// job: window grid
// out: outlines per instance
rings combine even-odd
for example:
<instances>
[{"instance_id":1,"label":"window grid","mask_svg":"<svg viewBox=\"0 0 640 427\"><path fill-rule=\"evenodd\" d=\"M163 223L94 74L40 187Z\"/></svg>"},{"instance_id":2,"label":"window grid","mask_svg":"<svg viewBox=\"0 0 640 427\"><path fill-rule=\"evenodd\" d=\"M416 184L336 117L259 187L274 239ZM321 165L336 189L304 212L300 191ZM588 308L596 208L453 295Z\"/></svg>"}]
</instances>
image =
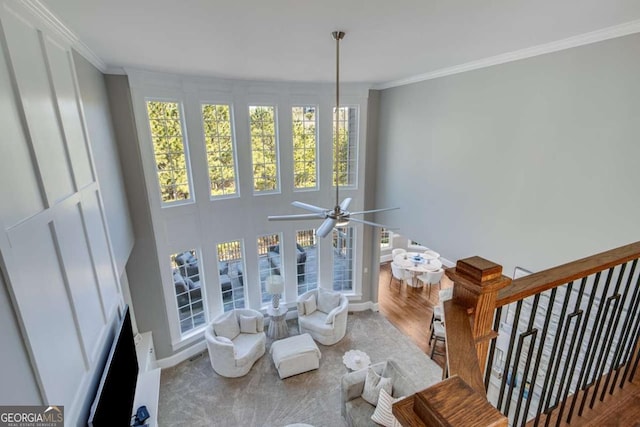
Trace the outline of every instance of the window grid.
<instances>
[{"instance_id":1,"label":"window grid","mask_svg":"<svg viewBox=\"0 0 640 427\"><path fill-rule=\"evenodd\" d=\"M391 236L391 232L385 228L381 228L380 235L380 248L382 249L389 248L391 245L391 239L390 241Z\"/></svg>"},{"instance_id":2,"label":"window grid","mask_svg":"<svg viewBox=\"0 0 640 427\"><path fill-rule=\"evenodd\" d=\"M181 105L177 102L153 101L147 101L147 110L156 166L157 179L159 184L162 203L168 203L190 199L190 185L186 159L181 116Z\"/></svg>"},{"instance_id":3,"label":"window grid","mask_svg":"<svg viewBox=\"0 0 640 427\"><path fill-rule=\"evenodd\" d=\"M317 238L315 229L301 230L296 232L297 261L297 274L298 296L310 290L317 288L317 270L318 266L317 249Z\"/></svg>"},{"instance_id":4,"label":"window grid","mask_svg":"<svg viewBox=\"0 0 640 427\"><path fill-rule=\"evenodd\" d=\"M333 110L333 173L335 177L337 167L339 185L350 186L354 186L356 182L357 152L357 107L340 107L337 116L335 107ZM338 137L336 137L336 119L338 122ZM336 159L336 149L339 148L338 156Z\"/></svg>"},{"instance_id":5,"label":"window grid","mask_svg":"<svg viewBox=\"0 0 640 427\"><path fill-rule=\"evenodd\" d=\"M293 152L294 188L299 189L313 189L317 188L317 106L297 106L292 108Z\"/></svg>"},{"instance_id":6,"label":"window grid","mask_svg":"<svg viewBox=\"0 0 640 427\"><path fill-rule=\"evenodd\" d=\"M353 291L353 257L354 253L353 249L355 229L352 227L345 227L333 230L333 270L334 274L333 283L333 289L339 291Z\"/></svg>"},{"instance_id":7,"label":"window grid","mask_svg":"<svg viewBox=\"0 0 640 427\"><path fill-rule=\"evenodd\" d=\"M202 115L205 143L209 173L210 189L210 194L212 197L223 196L228 196L237 194L237 177L234 152L234 142L231 115L231 109L229 105L221 104L202 104Z\"/></svg>"},{"instance_id":8,"label":"window grid","mask_svg":"<svg viewBox=\"0 0 640 427\"><path fill-rule=\"evenodd\" d=\"M254 192L264 192L275 191L279 190L278 175L277 152L277 138L275 129L275 107L271 106L249 106L250 120L250 127L252 151L252 157L254 188Z\"/></svg>"},{"instance_id":9,"label":"window grid","mask_svg":"<svg viewBox=\"0 0 640 427\"><path fill-rule=\"evenodd\" d=\"M170 263L172 270L174 288L181 334L184 334L194 329L206 324L204 305L199 267L199 263L196 251L192 249L174 254L170 256Z\"/></svg>"},{"instance_id":10,"label":"window grid","mask_svg":"<svg viewBox=\"0 0 640 427\"><path fill-rule=\"evenodd\" d=\"M218 268L219 274L220 288L223 304L224 312L239 308L245 308L244 277L244 272L243 249L241 240L225 242L217 244Z\"/></svg>"},{"instance_id":11,"label":"window grid","mask_svg":"<svg viewBox=\"0 0 640 427\"><path fill-rule=\"evenodd\" d=\"M261 294L261 300L263 304L271 301L271 295L266 290L266 278L272 275L279 275L284 277L284 270L283 259L281 255L281 248L280 244L281 238L280 234L271 234L257 237L258 249L258 265Z\"/></svg>"}]
</instances>

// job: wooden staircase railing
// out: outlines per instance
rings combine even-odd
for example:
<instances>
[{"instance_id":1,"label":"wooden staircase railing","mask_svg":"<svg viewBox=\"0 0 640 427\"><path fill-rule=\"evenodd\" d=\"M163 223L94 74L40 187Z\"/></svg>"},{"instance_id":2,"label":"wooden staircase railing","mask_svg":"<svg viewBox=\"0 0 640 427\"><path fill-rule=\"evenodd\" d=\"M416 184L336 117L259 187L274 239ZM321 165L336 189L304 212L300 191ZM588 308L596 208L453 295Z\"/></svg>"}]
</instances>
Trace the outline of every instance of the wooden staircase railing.
<instances>
[{"instance_id":1,"label":"wooden staircase railing","mask_svg":"<svg viewBox=\"0 0 640 427\"><path fill-rule=\"evenodd\" d=\"M493 411L499 410L511 425L567 425L574 421L581 422L580 417L611 395L624 392L624 387L633 381L640 358L640 241L514 280L502 275L502 266L477 256L461 260L445 273L454 282L453 299L444 304L444 318L446 326L447 366L449 375L456 378L455 385L447 384L448 394L472 393L490 405L476 408L472 423L469 419L463 425L504 425ZM443 399L438 400L444 386L439 383L407 399L394 409L403 425L452 425ZM437 407L424 410L430 397ZM427 424L421 419L418 413L432 417Z\"/></svg>"}]
</instances>

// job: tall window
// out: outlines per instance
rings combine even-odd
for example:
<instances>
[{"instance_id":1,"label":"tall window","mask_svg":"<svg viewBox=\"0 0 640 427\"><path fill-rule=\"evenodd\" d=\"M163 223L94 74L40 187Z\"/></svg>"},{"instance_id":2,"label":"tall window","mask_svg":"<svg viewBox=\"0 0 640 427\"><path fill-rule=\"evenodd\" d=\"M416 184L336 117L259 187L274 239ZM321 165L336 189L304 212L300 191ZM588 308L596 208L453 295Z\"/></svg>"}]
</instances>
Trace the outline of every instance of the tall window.
<instances>
[{"instance_id":1,"label":"tall window","mask_svg":"<svg viewBox=\"0 0 640 427\"><path fill-rule=\"evenodd\" d=\"M391 245L390 239L391 237L391 232L385 228L381 228L380 231L380 248L382 249L386 249L390 247Z\"/></svg>"},{"instance_id":2,"label":"tall window","mask_svg":"<svg viewBox=\"0 0 640 427\"><path fill-rule=\"evenodd\" d=\"M244 272L243 247L241 239L233 241L220 243L217 246L218 266L219 278L221 289L224 311L229 311L236 308L245 308L244 284L245 278Z\"/></svg>"},{"instance_id":3,"label":"tall window","mask_svg":"<svg viewBox=\"0 0 640 427\"><path fill-rule=\"evenodd\" d=\"M174 287L180 324L180 329L182 334L201 326L206 323L201 283L203 283L199 268L199 263L195 250L190 250L171 255L170 262L172 270Z\"/></svg>"},{"instance_id":4,"label":"tall window","mask_svg":"<svg viewBox=\"0 0 640 427\"><path fill-rule=\"evenodd\" d=\"M317 110L316 106L297 106L292 108L293 143L294 175L294 188L299 189L312 189L317 188Z\"/></svg>"},{"instance_id":5,"label":"tall window","mask_svg":"<svg viewBox=\"0 0 640 427\"><path fill-rule=\"evenodd\" d=\"M237 183L234 150L234 142L230 106L228 105L222 105L202 104L202 115L206 150L209 173L210 193L212 197L233 195L237 194Z\"/></svg>"},{"instance_id":6,"label":"tall window","mask_svg":"<svg viewBox=\"0 0 640 427\"><path fill-rule=\"evenodd\" d=\"M317 248L317 239L315 229L310 229L306 230L300 230L296 232L296 253L298 296L310 290L317 288L317 271L318 267Z\"/></svg>"},{"instance_id":7,"label":"tall window","mask_svg":"<svg viewBox=\"0 0 640 427\"><path fill-rule=\"evenodd\" d=\"M261 290L261 297L262 303L268 303L271 299L271 295L267 293L265 288L266 284L266 278L272 275L279 275L284 277L284 260L281 255L281 248L280 243L281 239L279 234L262 235L257 238L258 252L258 260L259 278Z\"/></svg>"},{"instance_id":8,"label":"tall window","mask_svg":"<svg viewBox=\"0 0 640 427\"><path fill-rule=\"evenodd\" d=\"M357 156L357 137L358 111L357 107L340 107L338 114L336 116L336 109L333 110L333 146L334 154L333 175L335 180L336 167L338 170L338 180L340 185L349 186L355 186L356 182ZM336 119L338 122L338 134L336 138ZM337 163L336 162L336 149L338 150Z\"/></svg>"},{"instance_id":9,"label":"tall window","mask_svg":"<svg viewBox=\"0 0 640 427\"><path fill-rule=\"evenodd\" d=\"M190 198L191 192L185 152L180 104L176 102L152 101L147 101L147 110L155 158L157 175L162 202L166 204Z\"/></svg>"},{"instance_id":10,"label":"tall window","mask_svg":"<svg viewBox=\"0 0 640 427\"><path fill-rule=\"evenodd\" d=\"M279 191L277 155L277 142L275 122L275 107L271 106L249 106L250 120L250 126L252 154L254 193Z\"/></svg>"},{"instance_id":11,"label":"tall window","mask_svg":"<svg viewBox=\"0 0 640 427\"><path fill-rule=\"evenodd\" d=\"M353 250L355 229L352 227L345 227L333 230L333 271L334 275L333 282L333 289L340 291L349 291L353 290Z\"/></svg>"}]
</instances>

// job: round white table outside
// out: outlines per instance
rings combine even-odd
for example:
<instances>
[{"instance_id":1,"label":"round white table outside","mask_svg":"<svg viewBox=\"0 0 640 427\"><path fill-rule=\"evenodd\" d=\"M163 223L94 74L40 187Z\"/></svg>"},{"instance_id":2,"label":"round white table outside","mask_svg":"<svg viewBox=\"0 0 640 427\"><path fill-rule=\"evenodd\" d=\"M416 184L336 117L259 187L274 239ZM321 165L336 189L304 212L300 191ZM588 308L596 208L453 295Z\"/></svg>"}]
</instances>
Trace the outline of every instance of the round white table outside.
<instances>
[{"instance_id":1,"label":"round white table outside","mask_svg":"<svg viewBox=\"0 0 640 427\"><path fill-rule=\"evenodd\" d=\"M349 350L344 354L343 358L343 362L348 369L354 370L358 370L369 366L371 362L369 356L364 352L360 350Z\"/></svg>"}]
</instances>

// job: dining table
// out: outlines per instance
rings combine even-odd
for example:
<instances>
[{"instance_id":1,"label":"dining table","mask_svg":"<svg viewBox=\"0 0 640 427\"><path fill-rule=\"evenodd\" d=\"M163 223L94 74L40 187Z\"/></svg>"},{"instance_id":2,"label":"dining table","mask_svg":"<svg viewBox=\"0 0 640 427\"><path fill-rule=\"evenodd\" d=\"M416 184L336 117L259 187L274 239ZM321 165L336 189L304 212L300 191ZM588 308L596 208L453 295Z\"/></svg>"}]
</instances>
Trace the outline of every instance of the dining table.
<instances>
[{"instance_id":1,"label":"dining table","mask_svg":"<svg viewBox=\"0 0 640 427\"><path fill-rule=\"evenodd\" d=\"M416 283L416 277L424 273L436 271L442 268L442 263L439 259L439 254L433 251L428 251L424 253L408 252L397 254L392 260L403 269L408 271L412 274L412 279L409 285L413 287L419 287Z\"/></svg>"}]
</instances>

